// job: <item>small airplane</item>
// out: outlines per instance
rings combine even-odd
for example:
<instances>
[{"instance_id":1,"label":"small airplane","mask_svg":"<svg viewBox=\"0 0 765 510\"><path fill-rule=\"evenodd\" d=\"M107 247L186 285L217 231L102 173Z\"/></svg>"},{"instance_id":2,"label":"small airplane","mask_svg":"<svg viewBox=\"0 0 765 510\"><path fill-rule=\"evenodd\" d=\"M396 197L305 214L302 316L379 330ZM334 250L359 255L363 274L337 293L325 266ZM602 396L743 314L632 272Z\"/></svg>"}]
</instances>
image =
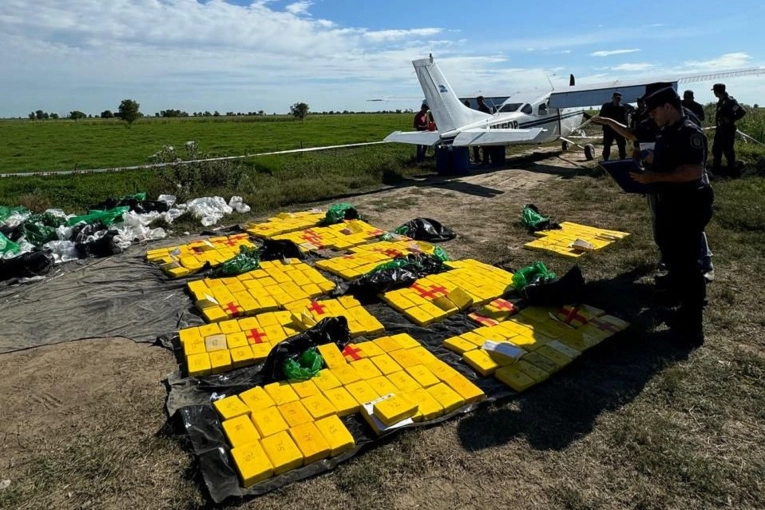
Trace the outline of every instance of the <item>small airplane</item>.
<instances>
[{"instance_id":1,"label":"small airplane","mask_svg":"<svg viewBox=\"0 0 765 510\"><path fill-rule=\"evenodd\" d=\"M621 92L623 104L633 103L644 93L646 84L660 81L670 83L677 91L677 84L748 75L765 74L765 68L742 69L703 74L638 81L614 82L591 85L577 86L572 74L568 88L548 91L540 95L539 91L512 94L491 115L466 106L451 87L432 55L427 58L411 61L438 131L396 131L387 136L384 141L388 142L430 146L439 145L450 145L460 147L483 146L530 145L543 144L561 140L564 151L570 143L584 149L586 159L591 160L595 157L594 148L590 143L583 147L572 140L574 134L579 138L586 138L583 131L588 119L586 108L611 101L613 93Z\"/></svg>"}]
</instances>

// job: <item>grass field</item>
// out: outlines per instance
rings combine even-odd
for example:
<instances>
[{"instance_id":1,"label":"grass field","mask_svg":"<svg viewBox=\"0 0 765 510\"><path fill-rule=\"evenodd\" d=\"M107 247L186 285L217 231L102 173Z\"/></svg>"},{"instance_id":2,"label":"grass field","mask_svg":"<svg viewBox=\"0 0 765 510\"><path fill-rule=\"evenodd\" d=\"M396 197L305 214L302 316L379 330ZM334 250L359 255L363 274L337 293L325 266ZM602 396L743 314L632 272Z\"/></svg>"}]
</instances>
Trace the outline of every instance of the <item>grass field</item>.
<instances>
[{"instance_id":1,"label":"grass field","mask_svg":"<svg viewBox=\"0 0 765 510\"><path fill-rule=\"evenodd\" d=\"M445 247L450 253L516 268L541 260L560 273L572 265L571 260L520 248L530 238L518 221L523 204L533 203L553 218L624 229L634 236L602 253L590 254L579 261L588 282L587 302L621 313L636 326L618 342L607 343L547 382L521 396L433 428L408 431L325 474L233 508L506 508L510 507L575 509L765 508L765 342L763 338L765 281L761 271L765 250L765 151L740 143L739 154L749 162L744 179L714 182L717 211L707 231L714 254L716 280L709 288L711 304L706 313L706 345L694 351L677 343L659 320L651 300L653 270L657 256L645 201L618 192L609 180L580 167L562 173L551 158L524 171L488 173L453 182L413 182L406 177L433 170L413 165L410 147L381 147L269 159L243 164L193 167L187 174L138 172L73 178L0 180L0 203L37 200L57 207L80 208L109 196L145 189L153 194L179 189L185 194L242 194L257 212L273 211L296 203L329 200L341 193L371 189L383 182L400 184L400 189L352 199L373 222L389 228L415 216L435 217L458 231L459 238ZM0 508L211 508L198 469L185 444L169 427L162 410L166 393L160 381L175 367L172 355L158 348L117 341L83 341L0 356L0 372L11 375L0 383L4 415L0 428L5 461L0 464L0 478L12 481L0 494ZM161 139L148 152L170 141Z\"/></svg>"},{"instance_id":2,"label":"grass field","mask_svg":"<svg viewBox=\"0 0 765 510\"><path fill-rule=\"evenodd\" d=\"M380 141L392 131L411 129L413 115L406 114L309 115L303 122L287 116L195 118L142 118L130 126L118 120L91 119L75 121L65 120L45 121L12 120L0 121L0 139L4 141L0 148L0 173L66 170L139 165L149 163L148 158L166 145L175 147L182 155L184 144L189 141L197 141L201 152L210 156L229 156L321 146Z\"/></svg>"}]
</instances>

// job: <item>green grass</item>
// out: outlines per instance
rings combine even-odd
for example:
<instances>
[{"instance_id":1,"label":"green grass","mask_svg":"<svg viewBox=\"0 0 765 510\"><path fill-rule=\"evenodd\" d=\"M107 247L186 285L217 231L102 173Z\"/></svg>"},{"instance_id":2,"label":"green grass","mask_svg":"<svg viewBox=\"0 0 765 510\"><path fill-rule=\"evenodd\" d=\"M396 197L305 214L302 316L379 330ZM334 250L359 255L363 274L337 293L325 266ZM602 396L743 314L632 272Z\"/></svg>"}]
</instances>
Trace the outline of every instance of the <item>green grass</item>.
<instances>
[{"instance_id":1,"label":"green grass","mask_svg":"<svg viewBox=\"0 0 765 510\"><path fill-rule=\"evenodd\" d=\"M196 141L202 153L212 156L227 156L341 144L380 141L392 131L411 129L411 114L355 114L310 116L303 122L284 116L260 117L157 119L144 117L130 126L118 120L38 121L20 120L0 121L0 137L4 142L0 147L0 173L65 170L138 165L148 163L148 158L166 145L173 146L182 153L185 142Z\"/></svg>"}]
</instances>

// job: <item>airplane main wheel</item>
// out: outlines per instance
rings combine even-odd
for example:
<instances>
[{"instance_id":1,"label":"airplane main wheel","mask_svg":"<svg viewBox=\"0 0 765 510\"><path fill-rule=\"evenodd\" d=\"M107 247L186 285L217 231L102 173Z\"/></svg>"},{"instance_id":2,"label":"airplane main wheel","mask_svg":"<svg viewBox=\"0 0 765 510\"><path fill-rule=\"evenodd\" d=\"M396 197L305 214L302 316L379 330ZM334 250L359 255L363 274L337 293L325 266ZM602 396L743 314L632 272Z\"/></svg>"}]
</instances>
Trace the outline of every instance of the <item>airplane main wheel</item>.
<instances>
[{"instance_id":1,"label":"airplane main wheel","mask_svg":"<svg viewBox=\"0 0 765 510\"><path fill-rule=\"evenodd\" d=\"M595 149L593 145L591 144L586 144L584 148L584 152L586 160L590 161L594 159L595 155Z\"/></svg>"},{"instance_id":2,"label":"airplane main wheel","mask_svg":"<svg viewBox=\"0 0 765 510\"><path fill-rule=\"evenodd\" d=\"M561 148L562 146L562 151L567 151L569 147L568 142L566 141L562 141Z\"/></svg>"}]
</instances>

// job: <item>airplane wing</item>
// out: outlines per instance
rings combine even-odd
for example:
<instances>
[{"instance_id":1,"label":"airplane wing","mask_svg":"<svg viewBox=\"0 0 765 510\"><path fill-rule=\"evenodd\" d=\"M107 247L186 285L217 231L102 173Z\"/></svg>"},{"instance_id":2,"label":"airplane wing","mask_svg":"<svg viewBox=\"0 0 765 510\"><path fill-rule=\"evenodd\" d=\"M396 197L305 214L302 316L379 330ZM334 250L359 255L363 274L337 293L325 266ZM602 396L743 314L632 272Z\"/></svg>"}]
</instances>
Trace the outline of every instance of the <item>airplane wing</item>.
<instances>
[{"instance_id":1,"label":"airplane wing","mask_svg":"<svg viewBox=\"0 0 765 510\"><path fill-rule=\"evenodd\" d=\"M453 143L454 146L469 146L478 145L482 146L499 145L504 145L516 143L535 143L545 131L542 127L532 129L475 129L463 131L456 136Z\"/></svg>"},{"instance_id":2,"label":"airplane wing","mask_svg":"<svg viewBox=\"0 0 765 510\"><path fill-rule=\"evenodd\" d=\"M409 132L399 131L395 131L387 136L384 140L384 142L392 142L419 145L433 146L441 141L439 132L429 131L413 131Z\"/></svg>"},{"instance_id":3,"label":"airplane wing","mask_svg":"<svg viewBox=\"0 0 765 510\"><path fill-rule=\"evenodd\" d=\"M657 82L667 82L672 84L676 90L679 83L688 83L751 75L765 74L765 68L750 68L691 75L658 77L644 80L615 81L606 83L568 87L551 93L549 106L555 108L572 108L599 105L610 101L613 93L619 91L622 95L622 103L631 103L636 102L638 97L644 94L646 85Z\"/></svg>"}]
</instances>

